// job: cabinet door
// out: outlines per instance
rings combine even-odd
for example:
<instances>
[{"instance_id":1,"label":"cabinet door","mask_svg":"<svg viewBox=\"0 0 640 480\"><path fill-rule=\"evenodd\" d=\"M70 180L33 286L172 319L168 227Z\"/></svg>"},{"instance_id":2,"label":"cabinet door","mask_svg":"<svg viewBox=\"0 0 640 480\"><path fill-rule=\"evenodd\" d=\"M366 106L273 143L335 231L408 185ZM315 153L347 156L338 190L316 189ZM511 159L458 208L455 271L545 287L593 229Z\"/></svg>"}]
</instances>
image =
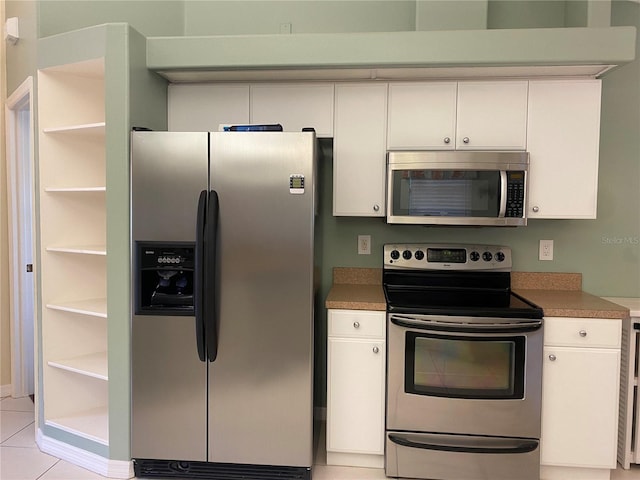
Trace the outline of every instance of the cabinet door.
<instances>
[{"instance_id":1,"label":"cabinet door","mask_svg":"<svg viewBox=\"0 0 640 480\"><path fill-rule=\"evenodd\" d=\"M455 144L456 103L457 82L431 82L429 83L402 83L389 85L389 98L388 131L387 141L389 149L454 149Z\"/></svg>"},{"instance_id":2,"label":"cabinet door","mask_svg":"<svg viewBox=\"0 0 640 480\"><path fill-rule=\"evenodd\" d=\"M313 84L297 85L293 84L275 85L251 85L251 122L265 124L280 123L285 131L300 132L302 128L311 127L315 129L318 137L333 137L333 84Z\"/></svg>"},{"instance_id":3,"label":"cabinet door","mask_svg":"<svg viewBox=\"0 0 640 480\"><path fill-rule=\"evenodd\" d=\"M383 341L367 341L351 339L328 338L328 365L327 380L328 384L327 401L327 450L336 452L383 454L384 432L384 391L385 345Z\"/></svg>"},{"instance_id":4,"label":"cabinet door","mask_svg":"<svg viewBox=\"0 0 640 480\"><path fill-rule=\"evenodd\" d=\"M530 156L528 216L532 218L596 218L600 123L601 80L540 80L529 82L528 149Z\"/></svg>"},{"instance_id":5,"label":"cabinet door","mask_svg":"<svg viewBox=\"0 0 640 480\"><path fill-rule=\"evenodd\" d=\"M339 84L335 86L334 179L333 215L338 216L385 216L384 193L385 189L386 152L387 84Z\"/></svg>"},{"instance_id":6,"label":"cabinet door","mask_svg":"<svg viewBox=\"0 0 640 480\"><path fill-rule=\"evenodd\" d=\"M456 148L472 150L526 150L527 97L528 81L502 81L500 82L459 82L458 87Z\"/></svg>"},{"instance_id":7,"label":"cabinet door","mask_svg":"<svg viewBox=\"0 0 640 480\"><path fill-rule=\"evenodd\" d=\"M616 468L618 402L620 350L609 349L558 347L544 347L541 449L541 461L542 465L561 466Z\"/></svg>"},{"instance_id":8,"label":"cabinet door","mask_svg":"<svg viewBox=\"0 0 640 480\"><path fill-rule=\"evenodd\" d=\"M249 124L249 86L245 85L191 84L175 84L168 87L168 131L177 131L193 132L202 131L218 131L220 124Z\"/></svg>"}]
</instances>

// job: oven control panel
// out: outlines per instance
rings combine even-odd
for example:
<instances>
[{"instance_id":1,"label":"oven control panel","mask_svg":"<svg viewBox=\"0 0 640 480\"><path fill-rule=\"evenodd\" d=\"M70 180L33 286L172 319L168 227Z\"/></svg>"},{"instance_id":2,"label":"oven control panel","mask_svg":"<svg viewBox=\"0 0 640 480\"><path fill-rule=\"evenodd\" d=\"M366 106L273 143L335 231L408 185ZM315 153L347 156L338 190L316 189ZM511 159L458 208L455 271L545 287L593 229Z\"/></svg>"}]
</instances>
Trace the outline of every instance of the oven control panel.
<instances>
[{"instance_id":1,"label":"oven control panel","mask_svg":"<svg viewBox=\"0 0 640 480\"><path fill-rule=\"evenodd\" d=\"M511 249L505 246L489 245L449 244L384 244L384 260L383 264L385 269L412 269L435 270L477 270L510 271L512 266Z\"/></svg>"}]
</instances>

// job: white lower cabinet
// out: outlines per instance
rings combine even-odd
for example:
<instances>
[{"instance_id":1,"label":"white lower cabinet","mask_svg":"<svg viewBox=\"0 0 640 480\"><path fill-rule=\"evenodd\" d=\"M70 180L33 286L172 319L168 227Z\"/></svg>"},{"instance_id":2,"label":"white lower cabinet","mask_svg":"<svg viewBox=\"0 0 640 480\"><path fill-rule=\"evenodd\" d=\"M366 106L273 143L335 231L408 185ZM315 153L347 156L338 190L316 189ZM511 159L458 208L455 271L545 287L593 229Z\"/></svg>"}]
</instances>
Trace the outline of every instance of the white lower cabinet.
<instances>
[{"instance_id":1,"label":"white lower cabinet","mask_svg":"<svg viewBox=\"0 0 640 480\"><path fill-rule=\"evenodd\" d=\"M327 393L327 465L339 465L382 468L384 464L385 345L385 312L349 310L329 310L328 314Z\"/></svg>"},{"instance_id":2,"label":"white lower cabinet","mask_svg":"<svg viewBox=\"0 0 640 480\"><path fill-rule=\"evenodd\" d=\"M609 479L611 469L616 469L620 361L621 320L607 319L546 317L545 322L545 340L543 370L542 428L541 437L541 479L546 480L579 478L584 480Z\"/></svg>"}]
</instances>

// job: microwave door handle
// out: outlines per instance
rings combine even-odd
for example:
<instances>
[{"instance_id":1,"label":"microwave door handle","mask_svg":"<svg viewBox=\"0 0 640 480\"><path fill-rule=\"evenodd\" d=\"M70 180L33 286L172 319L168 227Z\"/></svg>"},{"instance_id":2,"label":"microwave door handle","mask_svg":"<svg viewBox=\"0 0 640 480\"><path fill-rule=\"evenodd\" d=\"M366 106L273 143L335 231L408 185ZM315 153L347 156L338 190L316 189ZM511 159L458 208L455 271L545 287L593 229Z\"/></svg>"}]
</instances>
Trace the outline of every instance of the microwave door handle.
<instances>
[{"instance_id":1,"label":"microwave door handle","mask_svg":"<svg viewBox=\"0 0 640 480\"><path fill-rule=\"evenodd\" d=\"M506 213L507 201L507 174L505 170L500 170L500 200L499 211L498 218L504 218Z\"/></svg>"}]
</instances>

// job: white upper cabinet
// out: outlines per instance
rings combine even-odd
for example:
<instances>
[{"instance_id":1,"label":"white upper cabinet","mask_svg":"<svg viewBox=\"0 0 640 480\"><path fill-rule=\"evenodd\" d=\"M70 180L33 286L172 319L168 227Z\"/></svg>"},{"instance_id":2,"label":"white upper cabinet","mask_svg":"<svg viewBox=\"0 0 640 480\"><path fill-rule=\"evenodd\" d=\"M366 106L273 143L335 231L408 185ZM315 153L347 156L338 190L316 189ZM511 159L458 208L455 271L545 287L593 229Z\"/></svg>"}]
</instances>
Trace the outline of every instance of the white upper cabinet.
<instances>
[{"instance_id":1,"label":"white upper cabinet","mask_svg":"<svg viewBox=\"0 0 640 480\"><path fill-rule=\"evenodd\" d=\"M389 85L389 117L388 140L389 149L423 149L446 150L458 149L481 150L526 150L527 95L528 81L479 81L475 82L443 82L397 83Z\"/></svg>"},{"instance_id":2,"label":"white upper cabinet","mask_svg":"<svg viewBox=\"0 0 640 480\"><path fill-rule=\"evenodd\" d=\"M431 82L429 83L402 83L389 85L389 100L388 145L389 149L455 149L456 108L457 82Z\"/></svg>"},{"instance_id":3,"label":"white upper cabinet","mask_svg":"<svg viewBox=\"0 0 640 480\"><path fill-rule=\"evenodd\" d=\"M599 152L601 85L601 80L538 80L529 82L528 147L530 159L528 215L530 219L540 218L591 219L596 218Z\"/></svg>"},{"instance_id":4,"label":"white upper cabinet","mask_svg":"<svg viewBox=\"0 0 640 480\"><path fill-rule=\"evenodd\" d=\"M335 117L333 191L333 216L385 216L386 143L387 95L387 84L373 83L355 83L335 85Z\"/></svg>"},{"instance_id":5,"label":"white upper cabinet","mask_svg":"<svg viewBox=\"0 0 640 480\"><path fill-rule=\"evenodd\" d=\"M300 132L303 128L311 127L315 129L318 137L333 137L333 97L334 93L333 84L329 83L322 84L264 84L251 86L251 122L262 124L282 124L284 131Z\"/></svg>"},{"instance_id":6,"label":"white upper cabinet","mask_svg":"<svg viewBox=\"0 0 640 480\"><path fill-rule=\"evenodd\" d=\"M176 84L168 86L168 131L218 131L220 124L246 124L250 122L250 91L248 85L234 84Z\"/></svg>"},{"instance_id":7,"label":"white upper cabinet","mask_svg":"<svg viewBox=\"0 0 640 480\"><path fill-rule=\"evenodd\" d=\"M474 150L526 150L527 112L527 101L528 81L499 81L495 82L462 82L458 84L457 120L456 133L456 148Z\"/></svg>"},{"instance_id":8,"label":"white upper cabinet","mask_svg":"<svg viewBox=\"0 0 640 480\"><path fill-rule=\"evenodd\" d=\"M314 128L318 137L333 137L333 128L334 88L332 83L314 84L266 84L174 84L169 87L168 96L168 126L170 131L218 131L220 124L282 124L284 131L300 131L308 126Z\"/></svg>"}]
</instances>

